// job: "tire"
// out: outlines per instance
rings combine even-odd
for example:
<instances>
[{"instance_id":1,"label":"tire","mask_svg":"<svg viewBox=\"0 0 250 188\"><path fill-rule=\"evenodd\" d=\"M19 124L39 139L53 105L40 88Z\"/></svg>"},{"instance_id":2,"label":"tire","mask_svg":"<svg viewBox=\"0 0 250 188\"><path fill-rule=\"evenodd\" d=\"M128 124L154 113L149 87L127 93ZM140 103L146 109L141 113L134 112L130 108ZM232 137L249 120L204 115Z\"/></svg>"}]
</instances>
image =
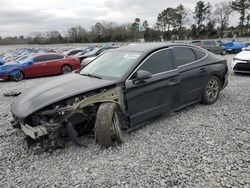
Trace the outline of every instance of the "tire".
<instances>
[{"instance_id":1,"label":"tire","mask_svg":"<svg viewBox=\"0 0 250 188\"><path fill-rule=\"evenodd\" d=\"M10 79L13 81L17 82L21 81L25 79L25 76L23 72L19 71L15 73L11 75L10 74Z\"/></svg>"},{"instance_id":2,"label":"tire","mask_svg":"<svg viewBox=\"0 0 250 188\"><path fill-rule=\"evenodd\" d=\"M122 119L123 119L119 109L118 108L117 104L113 103L102 103L99 107L97 112L95 125L94 129L96 142L97 141L101 146L106 147L108 147L114 144L114 141L122 142L123 138L121 130L122 128L123 123Z\"/></svg>"},{"instance_id":3,"label":"tire","mask_svg":"<svg viewBox=\"0 0 250 188\"><path fill-rule=\"evenodd\" d=\"M63 65L61 69L61 73L64 74L68 74L72 72L72 67L69 65Z\"/></svg>"},{"instance_id":4,"label":"tire","mask_svg":"<svg viewBox=\"0 0 250 188\"><path fill-rule=\"evenodd\" d=\"M223 50L221 55L226 55L226 50Z\"/></svg>"},{"instance_id":5,"label":"tire","mask_svg":"<svg viewBox=\"0 0 250 188\"><path fill-rule=\"evenodd\" d=\"M222 86L221 81L218 77L214 76L210 77L207 81L205 86L203 90L202 97L202 103L209 105L215 103L217 100L218 99L221 87Z\"/></svg>"}]
</instances>

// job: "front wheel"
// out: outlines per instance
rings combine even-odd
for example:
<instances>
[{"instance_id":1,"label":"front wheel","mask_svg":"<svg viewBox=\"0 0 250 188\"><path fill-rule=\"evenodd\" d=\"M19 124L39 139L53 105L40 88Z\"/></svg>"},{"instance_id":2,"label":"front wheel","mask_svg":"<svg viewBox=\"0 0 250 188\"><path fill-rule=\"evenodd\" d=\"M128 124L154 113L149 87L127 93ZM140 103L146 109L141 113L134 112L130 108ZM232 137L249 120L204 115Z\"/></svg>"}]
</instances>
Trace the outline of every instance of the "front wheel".
<instances>
[{"instance_id":1,"label":"front wheel","mask_svg":"<svg viewBox=\"0 0 250 188\"><path fill-rule=\"evenodd\" d=\"M216 99L218 99L221 86L221 82L219 78L215 76L211 76L213 77L210 77L206 83L206 84L203 90L202 98L202 102L205 104L212 104L218 100Z\"/></svg>"},{"instance_id":2,"label":"front wheel","mask_svg":"<svg viewBox=\"0 0 250 188\"><path fill-rule=\"evenodd\" d=\"M226 50L225 49L223 50L221 55L226 55Z\"/></svg>"},{"instance_id":3,"label":"front wheel","mask_svg":"<svg viewBox=\"0 0 250 188\"><path fill-rule=\"evenodd\" d=\"M16 72L15 73L10 75L10 79L13 81L18 82L24 80L24 77L25 79L24 73L23 73L20 71Z\"/></svg>"},{"instance_id":4,"label":"front wheel","mask_svg":"<svg viewBox=\"0 0 250 188\"><path fill-rule=\"evenodd\" d=\"M122 131L121 131L123 123L122 118L123 120L123 118L117 105L118 104L112 103L102 103L99 107L97 112L95 126L94 130L95 134L96 141L102 146L107 147L113 145L114 141L122 142L123 140Z\"/></svg>"},{"instance_id":5,"label":"front wheel","mask_svg":"<svg viewBox=\"0 0 250 188\"><path fill-rule=\"evenodd\" d=\"M63 65L61 70L62 74L68 74L72 72L72 70L71 66L67 65Z\"/></svg>"}]
</instances>

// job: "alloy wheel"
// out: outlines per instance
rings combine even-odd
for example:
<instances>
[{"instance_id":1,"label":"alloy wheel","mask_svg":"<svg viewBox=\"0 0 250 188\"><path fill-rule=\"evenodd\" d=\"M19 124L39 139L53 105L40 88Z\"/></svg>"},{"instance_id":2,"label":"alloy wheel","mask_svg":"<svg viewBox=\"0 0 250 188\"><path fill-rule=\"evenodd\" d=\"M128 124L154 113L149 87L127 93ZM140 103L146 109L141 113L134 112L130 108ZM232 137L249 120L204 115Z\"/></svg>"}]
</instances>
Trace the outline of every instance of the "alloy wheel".
<instances>
[{"instance_id":1,"label":"alloy wheel","mask_svg":"<svg viewBox=\"0 0 250 188\"><path fill-rule=\"evenodd\" d=\"M212 102L216 100L219 93L219 85L217 80L215 79L211 79L208 83L206 90L206 94L209 101Z\"/></svg>"},{"instance_id":2,"label":"alloy wheel","mask_svg":"<svg viewBox=\"0 0 250 188\"><path fill-rule=\"evenodd\" d=\"M24 74L21 72L19 71L17 72L12 75L11 74L11 79L14 81L18 82L23 80L24 78Z\"/></svg>"},{"instance_id":3,"label":"alloy wheel","mask_svg":"<svg viewBox=\"0 0 250 188\"><path fill-rule=\"evenodd\" d=\"M117 112L115 112L112 120L112 126L114 133L115 138L120 142L122 142L123 138L122 140L122 133L120 124L120 120L118 115Z\"/></svg>"},{"instance_id":4,"label":"alloy wheel","mask_svg":"<svg viewBox=\"0 0 250 188\"><path fill-rule=\"evenodd\" d=\"M62 74L68 74L72 72L72 70L70 66L66 65L62 67Z\"/></svg>"}]
</instances>

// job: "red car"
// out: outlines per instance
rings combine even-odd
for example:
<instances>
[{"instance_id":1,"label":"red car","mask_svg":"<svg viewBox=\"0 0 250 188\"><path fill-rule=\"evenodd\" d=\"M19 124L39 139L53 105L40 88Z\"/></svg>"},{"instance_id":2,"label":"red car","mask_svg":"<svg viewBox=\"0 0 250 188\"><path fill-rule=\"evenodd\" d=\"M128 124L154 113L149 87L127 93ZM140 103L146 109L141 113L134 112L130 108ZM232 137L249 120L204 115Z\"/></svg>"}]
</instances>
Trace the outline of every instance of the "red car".
<instances>
[{"instance_id":1,"label":"red car","mask_svg":"<svg viewBox=\"0 0 250 188\"><path fill-rule=\"evenodd\" d=\"M49 75L66 74L71 72L74 70L80 69L80 64L79 60L73 57L70 57L63 54L57 53L47 53L49 54L36 55L30 58L16 63L10 64L4 64L4 66L0 67L3 71L0 71L0 78L5 79L5 80L10 79L16 81L20 81L26 78L35 77L45 76Z\"/></svg>"}]
</instances>

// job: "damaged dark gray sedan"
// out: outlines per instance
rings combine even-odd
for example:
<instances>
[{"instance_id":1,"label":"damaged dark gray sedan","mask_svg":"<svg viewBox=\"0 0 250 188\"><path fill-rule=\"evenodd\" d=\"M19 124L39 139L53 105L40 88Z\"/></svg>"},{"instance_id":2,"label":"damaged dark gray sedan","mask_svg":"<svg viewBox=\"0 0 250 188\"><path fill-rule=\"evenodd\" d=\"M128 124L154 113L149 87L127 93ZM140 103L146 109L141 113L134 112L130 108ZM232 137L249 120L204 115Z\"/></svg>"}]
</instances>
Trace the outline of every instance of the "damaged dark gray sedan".
<instances>
[{"instance_id":1,"label":"damaged dark gray sedan","mask_svg":"<svg viewBox=\"0 0 250 188\"><path fill-rule=\"evenodd\" d=\"M228 69L226 60L221 56L216 55L198 47L186 44L150 43L134 44L104 53L84 68L79 72L66 75L44 84L30 89L19 96L16 101L12 104L11 109L14 119L13 123L16 128L22 129L25 134L36 140L47 138L56 133L62 137L70 137L75 143L80 144L79 137L85 133L90 131L94 131L96 140L100 145L108 147L116 141L122 141L122 131L125 129L132 129L142 124L143 122L167 112L174 111L194 103L201 102L208 104L212 104L218 99L220 91L227 86Z\"/></svg>"}]
</instances>

